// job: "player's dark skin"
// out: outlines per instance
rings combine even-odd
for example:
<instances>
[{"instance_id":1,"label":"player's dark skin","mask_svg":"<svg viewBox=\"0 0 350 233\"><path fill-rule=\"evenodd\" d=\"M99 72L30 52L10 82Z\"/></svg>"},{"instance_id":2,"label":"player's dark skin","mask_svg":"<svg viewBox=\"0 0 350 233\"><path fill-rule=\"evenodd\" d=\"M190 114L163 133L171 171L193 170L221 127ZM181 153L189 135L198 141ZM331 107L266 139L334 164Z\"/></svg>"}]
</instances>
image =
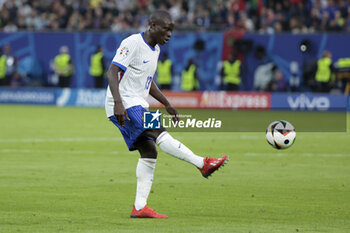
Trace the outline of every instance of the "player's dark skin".
<instances>
[{"instance_id":1,"label":"player's dark skin","mask_svg":"<svg viewBox=\"0 0 350 233\"><path fill-rule=\"evenodd\" d=\"M167 43L171 37L174 25L169 14L163 11L155 11L152 15L149 21L149 29L143 33L146 41L150 46L154 47L158 44L162 45ZM113 64L111 64L107 73L108 80L110 89L114 99L114 115L115 115L119 125L124 126L125 122L124 116L128 120L130 120L122 103L119 91L119 83L118 81L119 73L124 72L121 68ZM157 152L154 140L162 133L166 129L162 128L160 129L152 129L146 130L139 136L139 140L134 145L138 150L142 158L157 158ZM149 94L165 106L166 111L171 115L174 122L179 121L178 114L175 108L174 109L159 89L154 81L152 81ZM148 139L148 137L155 139L153 140Z\"/></svg>"}]
</instances>

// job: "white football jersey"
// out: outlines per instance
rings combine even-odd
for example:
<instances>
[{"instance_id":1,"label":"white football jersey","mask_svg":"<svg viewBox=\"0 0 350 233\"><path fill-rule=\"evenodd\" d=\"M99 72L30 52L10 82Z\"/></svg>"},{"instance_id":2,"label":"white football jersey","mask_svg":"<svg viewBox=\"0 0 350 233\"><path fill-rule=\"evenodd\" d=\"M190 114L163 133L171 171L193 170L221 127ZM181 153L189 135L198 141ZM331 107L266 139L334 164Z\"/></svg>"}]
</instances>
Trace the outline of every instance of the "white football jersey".
<instances>
[{"instance_id":1,"label":"white football jersey","mask_svg":"<svg viewBox=\"0 0 350 233\"><path fill-rule=\"evenodd\" d=\"M124 72L119 81L119 92L125 109L138 105L140 105L145 108L149 107L148 101L146 101L154 75L156 71L160 49L157 44L154 49L145 41L143 33L137 33L139 34L134 34L124 39L117 50L112 62L115 65L121 68ZM107 117L114 116L114 100L108 85L105 106Z\"/></svg>"}]
</instances>

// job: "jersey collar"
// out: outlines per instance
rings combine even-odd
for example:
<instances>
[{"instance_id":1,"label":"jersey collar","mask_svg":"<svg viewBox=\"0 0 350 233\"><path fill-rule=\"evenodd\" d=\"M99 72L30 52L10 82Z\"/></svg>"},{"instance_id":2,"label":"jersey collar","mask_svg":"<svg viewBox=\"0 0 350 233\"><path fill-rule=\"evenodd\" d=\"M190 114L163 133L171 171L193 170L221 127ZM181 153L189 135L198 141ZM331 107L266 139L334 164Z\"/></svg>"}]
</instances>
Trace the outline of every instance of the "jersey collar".
<instances>
[{"instance_id":1,"label":"jersey collar","mask_svg":"<svg viewBox=\"0 0 350 233\"><path fill-rule=\"evenodd\" d=\"M154 48L148 44L144 37L144 32L141 32L141 35L145 43L149 46L152 51L155 51L155 48Z\"/></svg>"}]
</instances>

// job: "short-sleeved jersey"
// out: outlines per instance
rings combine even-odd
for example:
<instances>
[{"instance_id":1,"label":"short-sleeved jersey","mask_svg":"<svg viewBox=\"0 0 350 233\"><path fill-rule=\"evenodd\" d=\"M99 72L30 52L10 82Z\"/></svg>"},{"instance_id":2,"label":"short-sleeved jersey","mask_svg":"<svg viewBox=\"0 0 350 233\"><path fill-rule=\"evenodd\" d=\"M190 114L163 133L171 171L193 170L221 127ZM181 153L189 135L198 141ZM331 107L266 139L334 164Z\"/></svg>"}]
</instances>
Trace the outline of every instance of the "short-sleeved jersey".
<instances>
[{"instance_id":1,"label":"short-sleeved jersey","mask_svg":"<svg viewBox=\"0 0 350 233\"><path fill-rule=\"evenodd\" d=\"M150 87L156 70L160 49L157 44L154 48L145 41L143 33L137 33L139 34L134 34L124 39L117 50L112 62L112 64L121 68L124 72L119 78L119 92L125 109L138 105L140 105L145 108L150 107L146 99L149 93ZM108 85L105 106L107 117L114 115L114 100Z\"/></svg>"}]
</instances>

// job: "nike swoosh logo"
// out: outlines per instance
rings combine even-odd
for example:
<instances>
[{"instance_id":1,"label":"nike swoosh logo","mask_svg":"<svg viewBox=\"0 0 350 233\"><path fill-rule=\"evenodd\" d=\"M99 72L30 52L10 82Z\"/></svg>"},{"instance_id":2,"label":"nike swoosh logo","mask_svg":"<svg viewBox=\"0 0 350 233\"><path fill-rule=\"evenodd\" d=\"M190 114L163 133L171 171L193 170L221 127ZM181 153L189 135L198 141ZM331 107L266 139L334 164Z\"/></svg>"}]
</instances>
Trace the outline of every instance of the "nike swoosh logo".
<instances>
[{"instance_id":1,"label":"nike swoosh logo","mask_svg":"<svg viewBox=\"0 0 350 233\"><path fill-rule=\"evenodd\" d=\"M149 61L150 60L146 61L143 61L143 63L148 63Z\"/></svg>"}]
</instances>

